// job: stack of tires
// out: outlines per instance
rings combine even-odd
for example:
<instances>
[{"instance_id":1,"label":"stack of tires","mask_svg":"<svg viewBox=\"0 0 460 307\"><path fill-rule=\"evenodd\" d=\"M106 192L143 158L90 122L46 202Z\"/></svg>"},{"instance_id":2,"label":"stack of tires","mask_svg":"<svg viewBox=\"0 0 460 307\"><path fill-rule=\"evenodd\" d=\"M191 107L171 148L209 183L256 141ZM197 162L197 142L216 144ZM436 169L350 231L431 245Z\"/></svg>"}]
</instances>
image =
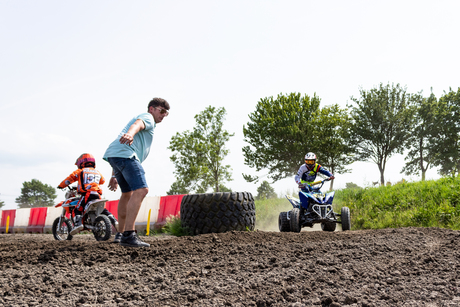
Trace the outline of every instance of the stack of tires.
<instances>
[{"instance_id":1,"label":"stack of tires","mask_svg":"<svg viewBox=\"0 0 460 307\"><path fill-rule=\"evenodd\" d=\"M210 233L220 233L234 230L238 231L255 230L255 206L252 194L248 192L218 192L216 193L210 193L185 195L182 199L180 211L180 215L182 227L187 228L190 234L194 235Z\"/></svg>"}]
</instances>

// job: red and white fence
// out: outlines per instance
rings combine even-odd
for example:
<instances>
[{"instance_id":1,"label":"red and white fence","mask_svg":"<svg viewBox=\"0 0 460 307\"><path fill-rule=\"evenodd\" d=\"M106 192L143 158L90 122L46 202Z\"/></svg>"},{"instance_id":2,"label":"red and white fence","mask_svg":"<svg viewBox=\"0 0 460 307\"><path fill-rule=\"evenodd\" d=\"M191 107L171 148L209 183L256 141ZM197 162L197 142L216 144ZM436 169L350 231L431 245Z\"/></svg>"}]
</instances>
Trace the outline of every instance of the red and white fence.
<instances>
[{"instance_id":1,"label":"red and white fence","mask_svg":"<svg viewBox=\"0 0 460 307\"><path fill-rule=\"evenodd\" d=\"M0 233L6 233L8 226L8 233L51 233L54 220L62 213L62 207L40 207L38 208L28 208L5 210L0 210ZM179 215L181 202L184 195L172 195L166 196L145 197L135 222L135 226L138 231L146 231L150 212L150 228L152 229L165 225L167 217L174 217ZM118 200L106 202L106 208L118 219Z\"/></svg>"}]
</instances>

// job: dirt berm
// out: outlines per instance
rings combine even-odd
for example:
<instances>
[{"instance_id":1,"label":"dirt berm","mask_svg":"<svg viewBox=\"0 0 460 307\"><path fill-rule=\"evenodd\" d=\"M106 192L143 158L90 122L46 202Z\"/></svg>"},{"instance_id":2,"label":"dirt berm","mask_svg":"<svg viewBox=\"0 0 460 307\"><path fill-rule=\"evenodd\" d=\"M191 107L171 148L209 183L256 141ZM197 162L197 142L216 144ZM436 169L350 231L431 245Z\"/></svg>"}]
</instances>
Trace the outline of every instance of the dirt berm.
<instances>
[{"instance_id":1,"label":"dirt berm","mask_svg":"<svg viewBox=\"0 0 460 307\"><path fill-rule=\"evenodd\" d=\"M395 229L337 232L317 232L285 233L258 231L200 235L193 237L143 237L152 247L144 249L125 248L109 242L98 242L90 235L78 235L71 241L56 242L51 234L0 234L0 306L233 306L460 306L460 232L435 228L403 228Z\"/></svg>"}]
</instances>

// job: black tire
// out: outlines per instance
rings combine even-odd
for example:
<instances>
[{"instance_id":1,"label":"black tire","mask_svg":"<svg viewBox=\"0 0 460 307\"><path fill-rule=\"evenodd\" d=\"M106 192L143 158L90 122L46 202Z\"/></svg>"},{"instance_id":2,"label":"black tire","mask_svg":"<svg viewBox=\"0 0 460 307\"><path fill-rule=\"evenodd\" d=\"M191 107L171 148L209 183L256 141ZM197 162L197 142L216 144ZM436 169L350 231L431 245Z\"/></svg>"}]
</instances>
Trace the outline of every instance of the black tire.
<instances>
[{"instance_id":1,"label":"black tire","mask_svg":"<svg viewBox=\"0 0 460 307\"><path fill-rule=\"evenodd\" d=\"M278 220L279 227L279 231L282 232L290 232L290 222L287 218L287 216L288 212L280 212L279 217L279 222Z\"/></svg>"},{"instance_id":2,"label":"black tire","mask_svg":"<svg viewBox=\"0 0 460 307\"><path fill-rule=\"evenodd\" d=\"M92 231L94 236L97 241L105 241L109 239L111 237L112 233L112 225L109 219L106 215L98 215L100 216L96 217L93 231Z\"/></svg>"},{"instance_id":3,"label":"black tire","mask_svg":"<svg viewBox=\"0 0 460 307\"><path fill-rule=\"evenodd\" d=\"M321 223L321 227L323 231L328 231L332 232L335 231L336 227L336 223L334 222L323 222L325 223Z\"/></svg>"},{"instance_id":4,"label":"black tire","mask_svg":"<svg viewBox=\"0 0 460 307\"><path fill-rule=\"evenodd\" d=\"M342 207L341 210L341 216L342 230L345 231L350 230L351 228L351 226L350 211L348 207Z\"/></svg>"},{"instance_id":5,"label":"black tire","mask_svg":"<svg viewBox=\"0 0 460 307\"><path fill-rule=\"evenodd\" d=\"M293 232L297 232L298 234L301 230L300 219L300 209L298 208L293 208L290 212L290 230Z\"/></svg>"},{"instance_id":6,"label":"black tire","mask_svg":"<svg viewBox=\"0 0 460 307\"><path fill-rule=\"evenodd\" d=\"M66 240L72 240L73 236L69 234L72 229L72 225L71 223L68 219L64 219L59 228L58 230L58 226L60 218L60 217L59 217L54 220L52 227L52 232L55 239L59 241Z\"/></svg>"},{"instance_id":7,"label":"black tire","mask_svg":"<svg viewBox=\"0 0 460 307\"><path fill-rule=\"evenodd\" d=\"M239 231L254 230L255 226L255 206L252 194L248 192L218 192L214 193L196 194L185 195L182 200L180 210L181 225L192 235L211 233L220 233L234 230Z\"/></svg>"}]
</instances>

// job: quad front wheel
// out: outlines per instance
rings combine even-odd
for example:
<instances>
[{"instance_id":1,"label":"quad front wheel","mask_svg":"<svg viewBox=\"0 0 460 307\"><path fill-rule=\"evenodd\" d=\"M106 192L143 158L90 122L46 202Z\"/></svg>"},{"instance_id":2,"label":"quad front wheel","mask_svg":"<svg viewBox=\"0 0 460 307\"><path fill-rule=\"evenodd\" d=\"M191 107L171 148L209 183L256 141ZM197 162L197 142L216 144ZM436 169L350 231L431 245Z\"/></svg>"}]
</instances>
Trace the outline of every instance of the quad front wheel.
<instances>
[{"instance_id":1,"label":"quad front wheel","mask_svg":"<svg viewBox=\"0 0 460 307\"><path fill-rule=\"evenodd\" d=\"M69 234L72 228L71 222L67 219L59 217L54 220L52 227L52 232L55 239L60 241L65 240L72 240L73 236Z\"/></svg>"},{"instance_id":2,"label":"quad front wheel","mask_svg":"<svg viewBox=\"0 0 460 307\"><path fill-rule=\"evenodd\" d=\"M293 208L290 212L290 228L292 232L297 232L298 234L301 230L300 219L300 209L298 208Z\"/></svg>"},{"instance_id":3,"label":"quad front wheel","mask_svg":"<svg viewBox=\"0 0 460 307\"><path fill-rule=\"evenodd\" d=\"M106 241L111 237L112 233L112 225L109 219L106 215L100 215L95 219L95 223L93 231L94 236L97 241Z\"/></svg>"},{"instance_id":4,"label":"quad front wheel","mask_svg":"<svg viewBox=\"0 0 460 307\"><path fill-rule=\"evenodd\" d=\"M288 213L289 212L280 212L279 217L279 222L278 220L279 227L279 231L282 232L289 232L290 230L290 222L287 217Z\"/></svg>"},{"instance_id":5,"label":"quad front wheel","mask_svg":"<svg viewBox=\"0 0 460 307\"><path fill-rule=\"evenodd\" d=\"M342 230L345 231L350 230L351 228L350 212L348 207L342 207L341 210L341 216Z\"/></svg>"}]
</instances>

